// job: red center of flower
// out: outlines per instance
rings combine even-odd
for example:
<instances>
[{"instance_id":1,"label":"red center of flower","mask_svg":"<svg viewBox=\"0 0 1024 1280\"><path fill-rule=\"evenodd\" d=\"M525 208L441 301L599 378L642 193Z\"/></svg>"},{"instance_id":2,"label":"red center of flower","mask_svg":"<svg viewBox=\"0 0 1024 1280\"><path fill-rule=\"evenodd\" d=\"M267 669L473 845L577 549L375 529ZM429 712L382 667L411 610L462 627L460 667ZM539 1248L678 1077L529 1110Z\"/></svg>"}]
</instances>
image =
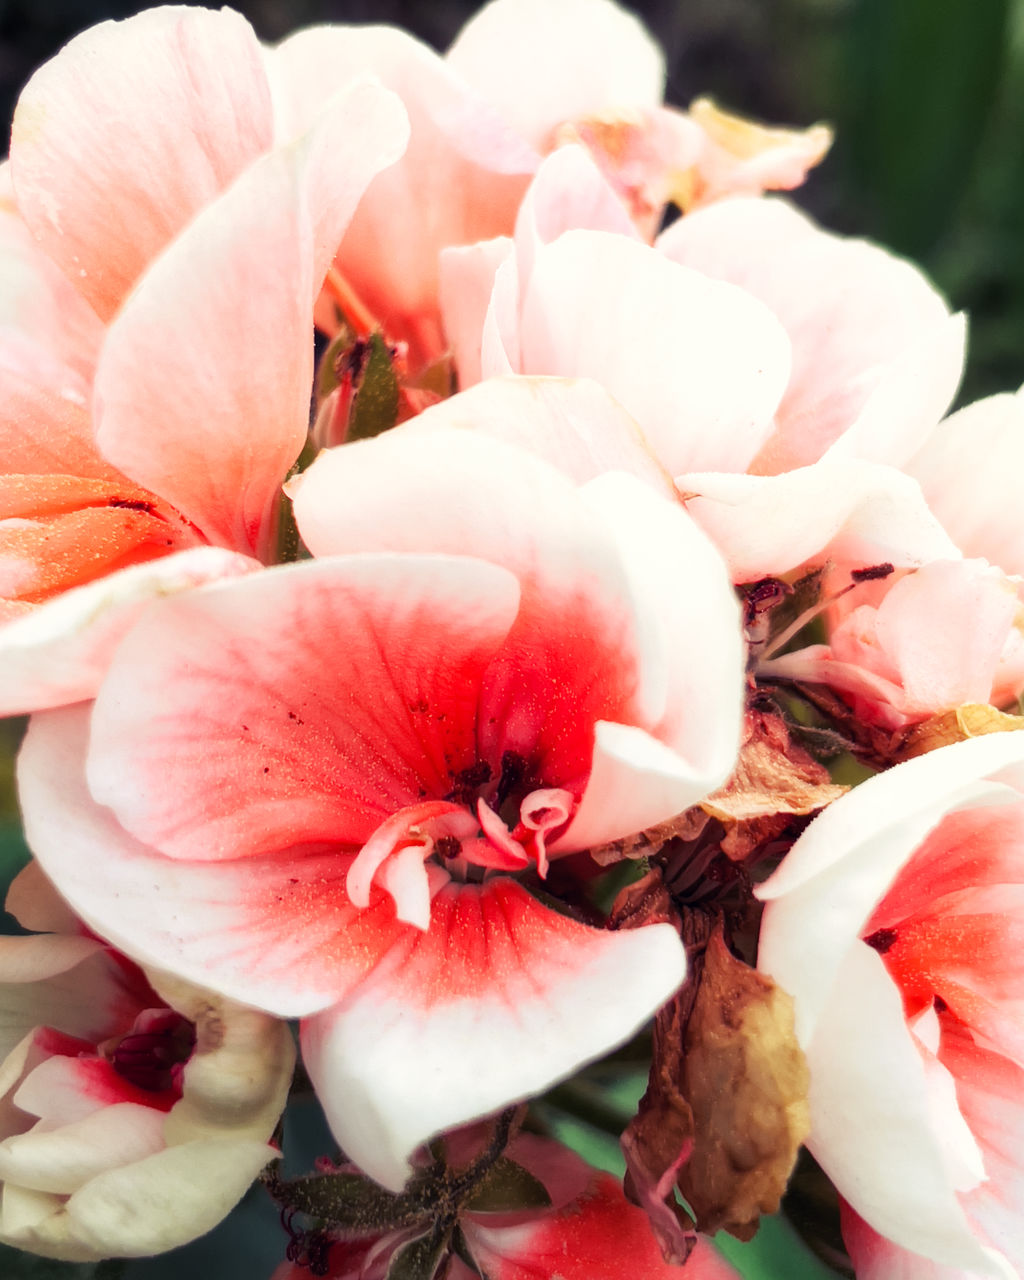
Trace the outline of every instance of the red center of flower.
<instances>
[{"instance_id":1,"label":"red center of flower","mask_svg":"<svg viewBox=\"0 0 1024 1280\"><path fill-rule=\"evenodd\" d=\"M161 1092L177 1086L183 1066L190 1058L195 1046L196 1036L194 1023L172 1009L148 1009L137 1017L132 1028L107 1055L116 1073L137 1087L150 1092Z\"/></svg>"}]
</instances>

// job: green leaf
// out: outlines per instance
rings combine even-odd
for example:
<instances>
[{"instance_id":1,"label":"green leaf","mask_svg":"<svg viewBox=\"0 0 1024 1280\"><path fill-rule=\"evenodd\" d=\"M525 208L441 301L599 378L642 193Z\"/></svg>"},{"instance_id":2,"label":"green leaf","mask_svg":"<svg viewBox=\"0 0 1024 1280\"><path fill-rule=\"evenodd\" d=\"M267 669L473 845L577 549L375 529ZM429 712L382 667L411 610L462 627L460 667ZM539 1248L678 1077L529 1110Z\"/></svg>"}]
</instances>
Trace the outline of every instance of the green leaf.
<instances>
[{"instance_id":1,"label":"green leaf","mask_svg":"<svg viewBox=\"0 0 1024 1280\"><path fill-rule=\"evenodd\" d=\"M497 1159L463 1204L463 1208L475 1212L507 1212L530 1208L545 1208L551 1205L550 1197L542 1182L520 1165L505 1157Z\"/></svg>"},{"instance_id":2,"label":"green leaf","mask_svg":"<svg viewBox=\"0 0 1024 1280\"><path fill-rule=\"evenodd\" d=\"M438 1223L432 1231L409 1242L394 1253L388 1268L386 1280L434 1280L448 1251L453 1225Z\"/></svg>"},{"instance_id":3,"label":"green leaf","mask_svg":"<svg viewBox=\"0 0 1024 1280\"><path fill-rule=\"evenodd\" d=\"M745 1280L837 1280L838 1274L820 1262L802 1242L782 1214L762 1219L758 1232L750 1242L742 1243L723 1232L715 1237L714 1244Z\"/></svg>"},{"instance_id":4,"label":"green leaf","mask_svg":"<svg viewBox=\"0 0 1024 1280\"><path fill-rule=\"evenodd\" d=\"M902 252L919 257L932 248L946 228L977 153L1001 81L1008 41L1009 0L984 0L973 4L958 0L861 0L850 8L846 97L847 119L841 122L840 139L848 139L861 190L875 199L881 238Z\"/></svg>"},{"instance_id":5,"label":"green leaf","mask_svg":"<svg viewBox=\"0 0 1024 1280\"><path fill-rule=\"evenodd\" d=\"M346 441L352 441L371 438L393 427L397 419L399 402L399 384L393 368L391 353L380 333L373 333L366 341L368 349L355 395Z\"/></svg>"}]
</instances>

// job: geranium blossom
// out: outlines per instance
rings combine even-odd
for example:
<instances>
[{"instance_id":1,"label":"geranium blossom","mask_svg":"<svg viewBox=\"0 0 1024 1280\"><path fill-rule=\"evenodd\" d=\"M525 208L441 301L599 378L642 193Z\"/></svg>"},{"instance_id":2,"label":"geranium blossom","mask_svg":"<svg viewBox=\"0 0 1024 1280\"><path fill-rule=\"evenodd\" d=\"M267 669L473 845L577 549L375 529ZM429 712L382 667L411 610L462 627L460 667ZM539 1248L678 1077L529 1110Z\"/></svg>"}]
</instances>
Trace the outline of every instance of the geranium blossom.
<instances>
[{"instance_id":1,"label":"geranium blossom","mask_svg":"<svg viewBox=\"0 0 1024 1280\"><path fill-rule=\"evenodd\" d=\"M858 1277L936 1280L949 1274L1018 1277L1024 1264L1021 1248L1021 1177L1019 1133L1024 983L1020 962L1024 737L1018 732L972 739L897 766L832 804L797 842L780 869L758 892L767 902L760 936L759 965L794 996L798 1034L810 1062L812 1131L808 1144L845 1200Z\"/></svg>"},{"instance_id":2,"label":"geranium blossom","mask_svg":"<svg viewBox=\"0 0 1024 1280\"><path fill-rule=\"evenodd\" d=\"M204 544L264 559L272 555L281 483L305 442L313 363L312 310L330 260L368 181L404 148L408 127L398 99L369 82L340 88L301 134L287 133L275 118L263 53L250 28L236 13L166 8L86 31L34 76L18 101L9 167L16 204L4 210L3 271L22 282L0 338L0 364L10 387L0 430L0 588L7 601L0 643L18 659L0 701L7 712L88 696L113 634L108 608L122 590L129 607L141 597L245 567L236 557L192 555L188 568L154 558ZM92 590L85 583L127 565L135 575ZM87 593L55 613L46 602L75 586ZM52 668L53 648L68 658L68 674ZM119 123L119 147L105 145L112 121ZM90 625L99 617L107 631L99 645Z\"/></svg>"},{"instance_id":3,"label":"geranium blossom","mask_svg":"<svg viewBox=\"0 0 1024 1280\"><path fill-rule=\"evenodd\" d=\"M295 1055L286 1025L169 977L146 973L83 930L33 864L14 883L7 906L38 935L0 939L0 1187L0 1240L53 1257L74 1260L149 1254L180 1245L213 1227L238 1201L260 1169L278 1153L268 1142L284 1104Z\"/></svg>"},{"instance_id":4,"label":"geranium blossom","mask_svg":"<svg viewBox=\"0 0 1024 1280\"><path fill-rule=\"evenodd\" d=\"M303 1054L340 1142L353 1159L387 1185L402 1185L409 1151L430 1134L538 1090L626 1036L676 988L684 972L682 945L671 927L606 934L549 910L518 883L544 879L550 859L625 835L678 813L727 777L738 743L743 660L736 608L721 561L679 508L628 477L607 477L580 488L540 461L479 435L435 431L347 446L317 463L302 489L298 523L318 560L219 584L155 605L118 650L96 704L35 718L22 757L22 799L32 848L84 919L127 952L274 1013L304 1016Z\"/></svg>"}]
</instances>

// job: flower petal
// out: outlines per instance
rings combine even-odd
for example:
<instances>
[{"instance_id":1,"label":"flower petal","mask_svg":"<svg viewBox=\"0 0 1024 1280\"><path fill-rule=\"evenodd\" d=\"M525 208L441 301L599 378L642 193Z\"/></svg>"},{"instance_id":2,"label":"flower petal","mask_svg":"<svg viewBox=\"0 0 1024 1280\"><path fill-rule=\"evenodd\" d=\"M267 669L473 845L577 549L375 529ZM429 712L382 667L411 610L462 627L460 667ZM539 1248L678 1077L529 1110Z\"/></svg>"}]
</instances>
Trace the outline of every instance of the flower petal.
<instances>
[{"instance_id":1,"label":"flower petal","mask_svg":"<svg viewBox=\"0 0 1024 1280\"><path fill-rule=\"evenodd\" d=\"M289 566L170 600L144 617L122 646L94 706L88 774L92 792L134 836L172 858L233 860L318 840L358 848L390 814L429 795L437 799L451 790L453 775L477 762L476 722L481 680L516 615L518 593L514 579L503 568L467 559L375 555Z\"/></svg>"},{"instance_id":2,"label":"flower petal","mask_svg":"<svg viewBox=\"0 0 1024 1280\"><path fill-rule=\"evenodd\" d=\"M98 24L77 37L35 74L20 96L12 130L11 165L19 208L40 244L63 268L104 320L112 316L145 267L192 218L273 142L273 124L270 94L259 45L249 24L237 12L168 6L147 10L123 22Z\"/></svg>"},{"instance_id":3,"label":"flower petal","mask_svg":"<svg viewBox=\"0 0 1024 1280\"><path fill-rule=\"evenodd\" d=\"M946 1170L943 1150L934 1128L923 1064L906 1026L900 994L875 950L857 941L848 952L807 1054L811 1077L810 1099L812 1130L810 1148L845 1199L883 1234L910 1250L981 1275L1013 1277L1015 1273L981 1244L969 1223Z\"/></svg>"},{"instance_id":4,"label":"flower petal","mask_svg":"<svg viewBox=\"0 0 1024 1280\"><path fill-rule=\"evenodd\" d=\"M918 453L904 467L919 482L929 504L964 553L969 556L982 556L1010 573L1024 574L1024 532L1020 521L1015 478L1024 462L1024 393L991 396L962 409L935 427Z\"/></svg>"},{"instance_id":5,"label":"flower petal","mask_svg":"<svg viewBox=\"0 0 1024 1280\"><path fill-rule=\"evenodd\" d=\"M401 152L406 133L405 115L394 96L369 83L360 83L334 98L311 130L291 146L277 150L250 167L234 186L196 217L146 275L110 329L96 375L97 439L103 454L127 474L173 504L214 543L266 557L273 534L273 514L281 483L306 438L313 367L312 309L327 266L358 201L372 176Z\"/></svg>"},{"instance_id":6,"label":"flower petal","mask_svg":"<svg viewBox=\"0 0 1024 1280\"><path fill-rule=\"evenodd\" d=\"M93 698L118 642L151 600L221 578L248 573L259 567L255 560L213 547L200 547L121 570L99 580L70 590L0 628L0 715L19 714Z\"/></svg>"},{"instance_id":7,"label":"flower petal","mask_svg":"<svg viewBox=\"0 0 1024 1280\"><path fill-rule=\"evenodd\" d=\"M829 558L870 565L888 561L899 567L915 567L933 559L957 559L959 552L927 506L916 484L894 468L850 460L821 462L773 477L708 473L678 475L675 480L691 515L717 545L729 564L734 582L752 581L764 576L784 574L806 563L819 563Z\"/></svg>"},{"instance_id":8,"label":"flower petal","mask_svg":"<svg viewBox=\"0 0 1024 1280\"><path fill-rule=\"evenodd\" d=\"M509 879L497 878L479 886L449 884L435 899L431 928L425 935L411 930L347 999L302 1024L303 1055L337 1139L348 1155L383 1185L399 1190L410 1174L409 1156L428 1137L538 1092L628 1037L677 987L685 973L685 957L676 932L666 925L614 933L592 930L545 908Z\"/></svg>"},{"instance_id":9,"label":"flower petal","mask_svg":"<svg viewBox=\"0 0 1024 1280\"><path fill-rule=\"evenodd\" d=\"M649 247L604 231L570 231L539 250L521 302L519 372L593 378L601 382L637 421L670 473L702 469L743 470L764 441L789 376L789 341L775 317L762 304L743 291L671 262Z\"/></svg>"},{"instance_id":10,"label":"flower petal","mask_svg":"<svg viewBox=\"0 0 1024 1280\"><path fill-rule=\"evenodd\" d=\"M636 18L608 0L563 0L555 6L543 0L491 0L463 27L447 55L447 62L487 100L495 105L514 128L538 150L547 150L553 130L562 122L611 113L634 114L638 108L660 106L665 73L661 51Z\"/></svg>"}]
</instances>

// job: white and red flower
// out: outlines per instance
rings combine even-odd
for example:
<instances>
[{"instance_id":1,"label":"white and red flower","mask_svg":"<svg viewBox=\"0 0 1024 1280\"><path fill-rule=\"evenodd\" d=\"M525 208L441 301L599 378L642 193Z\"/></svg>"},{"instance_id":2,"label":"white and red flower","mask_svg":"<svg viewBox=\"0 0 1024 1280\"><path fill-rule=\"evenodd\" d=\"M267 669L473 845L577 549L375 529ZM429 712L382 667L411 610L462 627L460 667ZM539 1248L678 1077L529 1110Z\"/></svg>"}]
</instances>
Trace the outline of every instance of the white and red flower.
<instances>
[{"instance_id":1,"label":"white and red flower","mask_svg":"<svg viewBox=\"0 0 1024 1280\"><path fill-rule=\"evenodd\" d=\"M1024 734L1012 732L967 740L896 766L835 801L810 826L758 894L767 902L760 934L759 965L793 996L798 1038L809 1059L812 1132L808 1145L846 1202L845 1234L860 1277L870 1280L944 1280L951 1276L1016 1278L1024 1272L1021 1142L1024 1065L1024 970L1020 943L1024 917Z\"/></svg>"},{"instance_id":2,"label":"white and red flower","mask_svg":"<svg viewBox=\"0 0 1024 1280\"><path fill-rule=\"evenodd\" d=\"M341 1145L382 1183L402 1185L410 1152L427 1136L541 1089L630 1034L675 988L685 973L682 945L670 926L606 933L551 910L518 883L543 881L550 860L624 836L675 815L726 779L736 757L743 686L743 657L736 604L721 560L679 507L628 476L607 476L578 487L543 461L473 432L400 430L326 454L307 474L296 501L300 530L318 560L211 585L155 604L119 647L95 704L35 717L20 762L27 835L44 867L89 925L131 955L281 1016L304 1016L303 1053Z\"/></svg>"}]
</instances>

